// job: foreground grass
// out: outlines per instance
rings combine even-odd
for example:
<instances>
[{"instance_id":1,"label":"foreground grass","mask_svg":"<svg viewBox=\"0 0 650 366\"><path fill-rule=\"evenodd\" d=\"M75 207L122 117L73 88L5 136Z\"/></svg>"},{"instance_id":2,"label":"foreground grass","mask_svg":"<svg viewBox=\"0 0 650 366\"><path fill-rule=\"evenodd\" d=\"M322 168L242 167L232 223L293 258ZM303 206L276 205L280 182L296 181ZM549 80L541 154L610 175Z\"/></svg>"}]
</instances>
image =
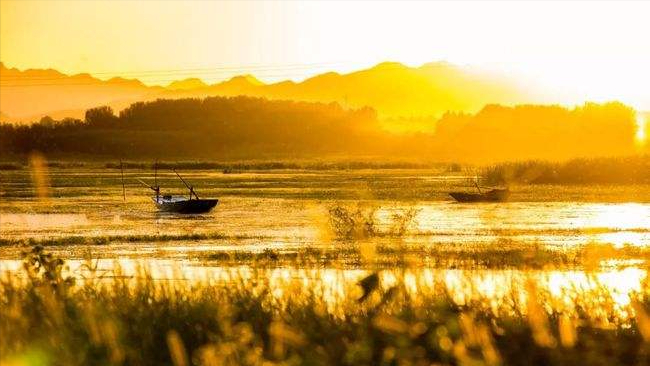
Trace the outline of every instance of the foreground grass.
<instances>
[{"instance_id":1,"label":"foreground grass","mask_svg":"<svg viewBox=\"0 0 650 366\"><path fill-rule=\"evenodd\" d=\"M216 239L237 239L264 238L261 236L237 235L229 235L217 232L215 233L200 233L178 234L151 234L99 236L68 236L42 239L30 238L6 239L0 237L0 246L55 246L78 245L104 245L114 243L131 243L154 242L177 241L218 240Z\"/></svg>"},{"instance_id":2,"label":"foreground grass","mask_svg":"<svg viewBox=\"0 0 650 366\"><path fill-rule=\"evenodd\" d=\"M642 295L632 304L637 317L627 320L607 319L596 322L585 312L549 313L532 285L526 289L529 301L526 312L506 312L498 315L488 306L472 302L459 306L444 292L413 297L400 282L386 289L378 285L379 277L371 275L362 280L352 295L333 304L326 291L316 288L288 287L282 295L274 293L267 278L251 280L235 279L224 285L201 283L155 281L145 275L129 280L119 276L109 281L91 277L77 284L61 275L64 263L36 248L25 257L25 271L5 277L0 288L0 362L4 365L397 365L646 365L650 360L650 320L646 308L650 301L647 295ZM611 298L596 298L606 307Z\"/></svg>"}]
</instances>

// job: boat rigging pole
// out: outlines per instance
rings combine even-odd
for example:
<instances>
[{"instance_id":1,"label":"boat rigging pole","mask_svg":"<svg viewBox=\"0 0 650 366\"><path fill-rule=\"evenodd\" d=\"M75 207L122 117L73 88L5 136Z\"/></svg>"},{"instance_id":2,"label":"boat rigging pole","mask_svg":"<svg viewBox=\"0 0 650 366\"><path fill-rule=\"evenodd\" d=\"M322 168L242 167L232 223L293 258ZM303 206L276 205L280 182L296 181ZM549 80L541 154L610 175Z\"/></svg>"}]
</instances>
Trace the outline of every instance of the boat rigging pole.
<instances>
[{"instance_id":1,"label":"boat rigging pole","mask_svg":"<svg viewBox=\"0 0 650 366\"><path fill-rule=\"evenodd\" d=\"M160 189L157 183L157 160L155 160L154 165L154 183L156 195L156 202L160 201L159 200L159 195Z\"/></svg>"},{"instance_id":2,"label":"boat rigging pole","mask_svg":"<svg viewBox=\"0 0 650 366\"><path fill-rule=\"evenodd\" d=\"M475 179L474 181L473 179L474 184L477 189L478 190L479 194L483 194L481 190L479 185L478 184L478 174Z\"/></svg>"},{"instance_id":3,"label":"boat rigging pole","mask_svg":"<svg viewBox=\"0 0 650 366\"><path fill-rule=\"evenodd\" d=\"M121 176L121 180L123 191L123 200L126 201L125 190L124 180L123 167L122 159L120 159L120 164Z\"/></svg>"},{"instance_id":4,"label":"boat rigging pole","mask_svg":"<svg viewBox=\"0 0 650 366\"><path fill-rule=\"evenodd\" d=\"M194 192L193 187L186 182L174 168L173 170L174 172L180 179L190 191L190 199L192 199L192 195L194 195L198 201L199 198L200 199L196 193Z\"/></svg>"}]
</instances>

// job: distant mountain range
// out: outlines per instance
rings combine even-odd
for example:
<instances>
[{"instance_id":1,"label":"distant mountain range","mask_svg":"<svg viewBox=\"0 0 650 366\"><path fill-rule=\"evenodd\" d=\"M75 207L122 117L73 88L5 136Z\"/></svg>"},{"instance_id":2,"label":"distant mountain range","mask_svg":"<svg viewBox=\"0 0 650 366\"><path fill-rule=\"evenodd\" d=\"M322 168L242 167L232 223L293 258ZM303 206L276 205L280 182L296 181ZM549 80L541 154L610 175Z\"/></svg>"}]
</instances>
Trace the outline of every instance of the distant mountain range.
<instances>
[{"instance_id":1,"label":"distant mountain range","mask_svg":"<svg viewBox=\"0 0 650 366\"><path fill-rule=\"evenodd\" d=\"M48 115L54 118L73 117L81 117L86 109L96 106L106 104L119 108L128 106L132 101L146 99L165 90L161 87L150 87L135 79L112 78L104 81L87 74L67 75L52 69L31 69L22 71L15 68L8 68L0 63L0 110L4 118L19 121L29 121L38 120L41 116Z\"/></svg>"},{"instance_id":2,"label":"distant mountain range","mask_svg":"<svg viewBox=\"0 0 650 366\"><path fill-rule=\"evenodd\" d=\"M15 68L8 68L0 63L0 118L4 121L28 122L37 120L46 115L59 119L66 117L82 118L86 109L101 105L109 105L118 112L133 102L165 98L248 95L268 98L340 103L344 107L358 107L369 106L377 110L380 116L392 118L426 116L437 117L448 111L475 112L490 103L511 104L541 102L540 94L530 86L523 86L504 77L442 62L428 63L416 68L393 62L385 62L371 68L346 74L331 72L318 75L300 82L285 81L266 85L252 75L241 75L220 83L209 85L196 78L175 81L166 86L148 86L136 79L114 78L107 80L101 80L88 74L67 75L52 69L31 69L22 71Z\"/></svg>"}]
</instances>

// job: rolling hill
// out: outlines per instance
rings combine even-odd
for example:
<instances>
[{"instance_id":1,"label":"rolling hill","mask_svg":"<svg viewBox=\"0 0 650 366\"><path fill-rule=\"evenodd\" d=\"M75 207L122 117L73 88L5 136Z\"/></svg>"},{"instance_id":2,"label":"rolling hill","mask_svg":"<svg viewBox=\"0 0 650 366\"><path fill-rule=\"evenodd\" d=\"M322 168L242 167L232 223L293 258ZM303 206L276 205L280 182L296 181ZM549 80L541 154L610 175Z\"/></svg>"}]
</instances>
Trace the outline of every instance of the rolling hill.
<instances>
[{"instance_id":1,"label":"rolling hill","mask_svg":"<svg viewBox=\"0 0 650 366\"><path fill-rule=\"evenodd\" d=\"M318 75L300 82L285 81L266 85L252 75L241 75L213 85L207 85L202 80L194 78L176 81L166 86L148 86L135 79L114 78L109 80L101 80L88 74L66 75L55 70L20 70L0 65L0 110L15 121L34 121L47 114L55 118L70 117L81 118L85 109L100 105L108 105L119 111L135 101L145 101L160 98L174 98L245 95L274 99L316 102L337 102L344 107L354 108L368 106L374 108L382 118L425 116L438 117L448 111L476 112L485 105L495 103L507 105L538 102L541 98L529 91L533 88L520 86L506 78L442 62L430 63L417 67L411 67L395 62L385 62L371 68L346 74L331 72Z\"/></svg>"},{"instance_id":2,"label":"rolling hill","mask_svg":"<svg viewBox=\"0 0 650 366\"><path fill-rule=\"evenodd\" d=\"M147 86L135 79L114 78L104 81L87 74L67 75L52 69L30 69L22 71L15 68L7 68L0 62L0 110L14 121L34 121L45 115L49 115L54 118L73 117L77 118L82 117L86 109L99 105L108 104L117 108L127 106L133 101L145 99L164 91L164 88Z\"/></svg>"},{"instance_id":3,"label":"rolling hill","mask_svg":"<svg viewBox=\"0 0 650 366\"><path fill-rule=\"evenodd\" d=\"M197 89L186 91L185 96L222 95L226 96L245 95L264 97L272 99L287 99L318 102L337 102L346 107L372 106L382 117L439 116L448 111L476 112L485 105L493 103L506 104L529 103L541 99L511 81L442 62L425 64L419 67L409 67L395 62L385 62L368 69L342 75L332 72L315 76L299 83L287 81L273 84L264 84L250 75L233 78L225 82Z\"/></svg>"}]
</instances>

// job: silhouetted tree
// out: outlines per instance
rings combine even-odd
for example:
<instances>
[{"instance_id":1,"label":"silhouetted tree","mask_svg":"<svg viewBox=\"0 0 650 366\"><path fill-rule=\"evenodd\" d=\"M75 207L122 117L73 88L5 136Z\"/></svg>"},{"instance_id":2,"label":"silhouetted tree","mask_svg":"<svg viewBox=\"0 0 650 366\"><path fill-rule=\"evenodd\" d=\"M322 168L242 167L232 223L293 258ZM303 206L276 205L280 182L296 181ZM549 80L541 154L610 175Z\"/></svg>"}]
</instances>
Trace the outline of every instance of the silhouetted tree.
<instances>
[{"instance_id":1,"label":"silhouetted tree","mask_svg":"<svg viewBox=\"0 0 650 366\"><path fill-rule=\"evenodd\" d=\"M228 156L255 158L278 154L300 157L328 154L403 156L420 156L431 160L485 162L503 160L546 159L556 160L584 156L626 155L635 152L635 112L621 103L588 104L572 109L556 106L527 105L511 107L490 104L475 114L446 113L435 125L435 133L404 134L396 135L385 131L372 108L345 109L336 103L318 103L271 100L241 96L197 99L158 100L131 104L116 117L110 107L91 108L86 113L85 122L68 118L55 124L48 118L30 126L0 125L0 153L26 153L35 149L47 153L80 153L110 156L174 158L216 158Z\"/></svg>"},{"instance_id":2,"label":"silhouetted tree","mask_svg":"<svg viewBox=\"0 0 650 366\"><path fill-rule=\"evenodd\" d=\"M88 125L92 127L105 128L116 127L116 123L118 119L114 114L112 108L108 106L102 106L100 107L92 108L86 111L85 116L85 120Z\"/></svg>"}]
</instances>

